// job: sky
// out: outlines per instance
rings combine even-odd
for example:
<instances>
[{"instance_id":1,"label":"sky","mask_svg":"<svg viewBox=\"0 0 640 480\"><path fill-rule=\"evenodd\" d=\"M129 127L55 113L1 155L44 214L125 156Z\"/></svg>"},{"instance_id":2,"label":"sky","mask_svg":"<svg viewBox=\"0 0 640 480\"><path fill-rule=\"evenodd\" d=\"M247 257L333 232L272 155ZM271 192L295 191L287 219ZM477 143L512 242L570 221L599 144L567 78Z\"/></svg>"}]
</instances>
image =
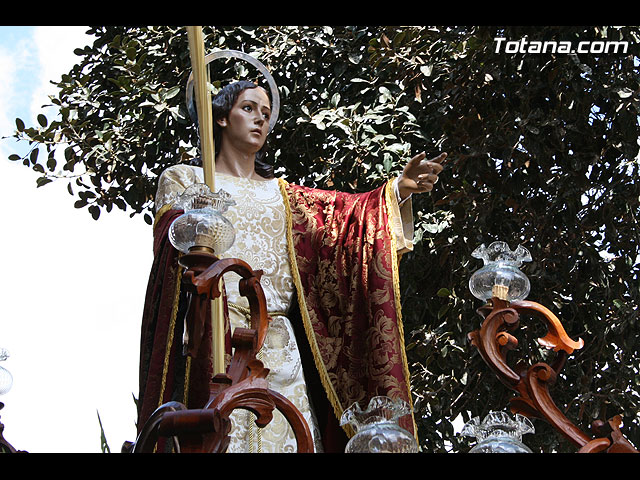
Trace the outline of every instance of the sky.
<instances>
[{"instance_id":1,"label":"sky","mask_svg":"<svg viewBox=\"0 0 640 480\"><path fill-rule=\"evenodd\" d=\"M101 453L99 414L111 452L119 452L124 440L134 441L136 415L134 399L138 394L138 375L140 326L145 292L152 259L152 231L139 214L130 219L129 214L116 209L94 221L86 209L74 209L75 199L66 190L67 181L54 182L36 189L37 174L20 163L7 160L11 153L26 153L29 144L11 138L15 130L15 117L21 118L27 126L37 126L36 115L42 112L51 120L56 116L55 109L42 108L57 89L49 83L69 71L78 58L72 51L92 42L82 26L0 26L0 137L11 137L0 140L0 203L3 207L0 247L2 268L0 279L0 347L8 350L9 358L0 363L13 377L12 389L0 398L5 407L0 412L4 438L17 449L35 453Z\"/></svg>"}]
</instances>

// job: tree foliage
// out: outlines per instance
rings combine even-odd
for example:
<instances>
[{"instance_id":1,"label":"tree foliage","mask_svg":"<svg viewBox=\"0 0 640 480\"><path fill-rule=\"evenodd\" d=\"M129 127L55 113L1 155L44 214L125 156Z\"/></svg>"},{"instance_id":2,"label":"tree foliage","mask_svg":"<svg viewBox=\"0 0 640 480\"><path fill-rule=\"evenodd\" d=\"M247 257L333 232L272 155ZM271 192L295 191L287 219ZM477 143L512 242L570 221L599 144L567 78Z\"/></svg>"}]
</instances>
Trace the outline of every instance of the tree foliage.
<instances>
[{"instance_id":1,"label":"tree foliage","mask_svg":"<svg viewBox=\"0 0 640 480\"><path fill-rule=\"evenodd\" d=\"M533 284L530 298L554 310L572 338L584 338L586 347L574 353L552 393L558 406L586 432L593 420L623 415L625 436L638 447L640 439L637 313L640 283L638 277L640 186L638 182L638 29L630 27L343 27L204 27L206 49L238 49L254 55L272 71L282 98L280 120L270 139L271 160L282 177L308 185L362 192L399 172L410 156L424 149L431 157L445 150L451 159L433 193L414 198L416 250L404 256L401 265L403 310L421 444L425 451L463 450L469 441L454 436L452 421L506 408L513 394L498 383L467 340L468 332L479 327L478 302L468 293L467 280L480 265L469 255L479 244L499 240L529 248L534 261L523 268ZM10 156L42 174L37 184L67 180L77 208L87 207L94 218L115 206L150 217L158 173L176 162L189 162L197 153L197 133L186 112L184 88L189 71L188 41L183 27L90 27L95 43L76 50L79 63L57 83L59 118L51 121L41 114L37 126L28 127L18 118L16 136L33 146L26 156ZM495 51L498 36L513 41L628 41L628 52L588 53L527 53ZM536 422L537 433L524 441L537 451L575 451L573 447L542 422ZM541 333L535 323L524 323L518 355L531 361L547 356L534 343ZM254 75L246 66L220 63L211 79Z\"/></svg>"}]
</instances>

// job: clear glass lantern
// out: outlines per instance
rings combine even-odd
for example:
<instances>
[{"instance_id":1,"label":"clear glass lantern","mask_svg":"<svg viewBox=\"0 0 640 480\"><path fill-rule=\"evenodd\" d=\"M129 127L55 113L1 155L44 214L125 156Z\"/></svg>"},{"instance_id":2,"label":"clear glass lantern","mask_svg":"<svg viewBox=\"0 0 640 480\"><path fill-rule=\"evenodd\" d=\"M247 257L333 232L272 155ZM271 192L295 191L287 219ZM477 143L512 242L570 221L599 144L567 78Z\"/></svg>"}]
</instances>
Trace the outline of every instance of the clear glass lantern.
<instances>
[{"instance_id":1,"label":"clear glass lantern","mask_svg":"<svg viewBox=\"0 0 640 480\"><path fill-rule=\"evenodd\" d=\"M509 301L524 300L530 292L530 282L526 275L519 268L523 262L530 262L532 258L528 250L520 245L515 251L511 251L507 243L498 241L492 243L487 247L483 244L474 250L471 256L484 260L484 266L475 272L469 280L469 287L473 295L480 300L486 301L494 297Z\"/></svg>"},{"instance_id":2,"label":"clear glass lantern","mask_svg":"<svg viewBox=\"0 0 640 480\"><path fill-rule=\"evenodd\" d=\"M532 453L531 449L522 442L522 435L535 432L534 426L528 418L518 414L516 414L513 418L504 412L491 411L481 422L479 417L472 418L463 428L460 434L466 436L475 437L478 442L468 453Z\"/></svg>"},{"instance_id":3,"label":"clear glass lantern","mask_svg":"<svg viewBox=\"0 0 640 480\"><path fill-rule=\"evenodd\" d=\"M412 411L407 403L401 400L395 400L382 396L378 396L371 399L366 409L362 410L357 402L343 412L340 422L341 426L349 424L353 427L356 433L348 442L345 449L345 453L415 453L419 451L418 445L413 435L399 425L398 420Z\"/></svg>"},{"instance_id":4,"label":"clear glass lantern","mask_svg":"<svg viewBox=\"0 0 640 480\"><path fill-rule=\"evenodd\" d=\"M174 221L169 230L169 240L175 248L183 253L187 253L196 247L203 248L220 255L229 249L235 241L235 229L229 220L223 215L227 210L229 206L235 205L235 201L231 200L230 195L223 190L213 193L206 184L197 183L188 187L174 205L174 209L181 209L185 212Z\"/></svg>"},{"instance_id":5,"label":"clear glass lantern","mask_svg":"<svg viewBox=\"0 0 640 480\"><path fill-rule=\"evenodd\" d=\"M13 378L11 373L6 369L0 365L0 395L3 395L9 392L12 386L13 382ZM9 356L8 352L5 348L0 348L0 361L5 361Z\"/></svg>"}]
</instances>

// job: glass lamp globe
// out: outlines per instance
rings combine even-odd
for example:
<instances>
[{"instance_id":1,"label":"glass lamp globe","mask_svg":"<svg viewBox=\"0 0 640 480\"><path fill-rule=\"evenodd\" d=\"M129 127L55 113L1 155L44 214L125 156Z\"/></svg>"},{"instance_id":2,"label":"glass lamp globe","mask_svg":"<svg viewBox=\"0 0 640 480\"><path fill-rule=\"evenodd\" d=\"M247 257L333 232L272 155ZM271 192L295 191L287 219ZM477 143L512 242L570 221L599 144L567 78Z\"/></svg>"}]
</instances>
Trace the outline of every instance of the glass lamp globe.
<instances>
[{"instance_id":1,"label":"glass lamp globe","mask_svg":"<svg viewBox=\"0 0 640 480\"><path fill-rule=\"evenodd\" d=\"M235 240L235 231L230 221L223 215L231 205L235 205L235 201L231 200L229 194L223 190L213 193L206 184L194 184L187 188L174 205L174 209L181 209L185 212L172 223L169 232L169 240L175 248L183 253L187 253L196 247L212 251L217 255L221 255L231 247Z\"/></svg>"},{"instance_id":2,"label":"glass lamp globe","mask_svg":"<svg viewBox=\"0 0 640 480\"><path fill-rule=\"evenodd\" d=\"M465 436L476 437L477 443L474 447L470 449L469 453L532 453L531 449L522 442L522 435L529 433L534 433L535 429L530 420L522 415L516 414L513 418L504 412L492 411L481 421L479 417L475 417L465 424L460 434Z\"/></svg>"},{"instance_id":3,"label":"glass lamp globe","mask_svg":"<svg viewBox=\"0 0 640 480\"><path fill-rule=\"evenodd\" d=\"M396 400L383 396L376 396L371 399L366 409L362 410L359 404L355 403L345 410L340 419L340 426L350 424L357 433L348 442L345 449L345 453L417 453L419 449L416 440L410 432L400 426L398 422L399 418L410 413L411 409L407 403L401 400Z\"/></svg>"},{"instance_id":4,"label":"glass lamp globe","mask_svg":"<svg viewBox=\"0 0 640 480\"><path fill-rule=\"evenodd\" d=\"M12 375L8 370L1 366L0 367L0 395L3 395L9 392L11 388L13 383L13 379ZM3 348L0 348L0 362L5 360L9 357L7 350Z\"/></svg>"},{"instance_id":5,"label":"glass lamp globe","mask_svg":"<svg viewBox=\"0 0 640 480\"><path fill-rule=\"evenodd\" d=\"M508 245L504 242L493 242L487 247L483 244L474 250L471 256L484 260L484 266L475 272L469 280L469 287L473 295L480 300L486 301L494 297L509 301L524 300L530 292L530 282L526 275L518 269L524 263L532 260L530 253L526 248L519 245L515 251L511 251Z\"/></svg>"}]
</instances>

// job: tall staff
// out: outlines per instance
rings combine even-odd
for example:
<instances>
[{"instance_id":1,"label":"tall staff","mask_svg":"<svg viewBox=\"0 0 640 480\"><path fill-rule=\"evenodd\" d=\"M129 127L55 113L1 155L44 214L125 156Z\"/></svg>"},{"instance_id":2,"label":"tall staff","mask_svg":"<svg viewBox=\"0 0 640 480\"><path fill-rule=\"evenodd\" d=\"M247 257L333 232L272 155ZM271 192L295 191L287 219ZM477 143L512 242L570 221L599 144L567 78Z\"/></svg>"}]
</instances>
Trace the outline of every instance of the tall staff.
<instances>
[{"instance_id":1,"label":"tall staff","mask_svg":"<svg viewBox=\"0 0 640 480\"><path fill-rule=\"evenodd\" d=\"M215 193L215 157L212 114L211 97L207 84L208 76L205 63L203 34L201 26L186 26L187 31L191 63L194 82L194 96L196 105L199 129L201 149L201 155L205 182L209 187L212 193ZM224 318L222 298L220 296L211 301L211 306L213 342L213 364L214 374L225 373L224 353L225 354Z\"/></svg>"},{"instance_id":2,"label":"tall staff","mask_svg":"<svg viewBox=\"0 0 640 480\"><path fill-rule=\"evenodd\" d=\"M208 76L205 63L203 34L201 26L186 26L187 31L191 63L193 73L194 85L194 96L196 104L200 137L202 162L203 166L205 182L210 188L212 192L215 192L215 158L212 117L211 96L207 86Z\"/></svg>"}]
</instances>

